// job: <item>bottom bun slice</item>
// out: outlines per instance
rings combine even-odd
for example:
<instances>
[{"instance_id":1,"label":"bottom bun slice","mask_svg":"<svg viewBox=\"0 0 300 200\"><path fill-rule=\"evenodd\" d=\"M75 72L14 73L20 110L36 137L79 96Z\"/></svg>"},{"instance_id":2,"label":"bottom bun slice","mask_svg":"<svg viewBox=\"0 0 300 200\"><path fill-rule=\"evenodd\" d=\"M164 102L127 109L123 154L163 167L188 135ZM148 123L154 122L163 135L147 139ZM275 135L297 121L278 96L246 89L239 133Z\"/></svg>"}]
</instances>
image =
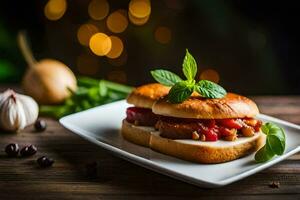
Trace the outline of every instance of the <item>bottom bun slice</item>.
<instances>
[{"instance_id":1,"label":"bottom bun slice","mask_svg":"<svg viewBox=\"0 0 300 200\"><path fill-rule=\"evenodd\" d=\"M221 163L226 162L237 159L250 154L254 152L264 145L265 141L265 135L260 132L251 137L241 137L234 141L227 141L219 140L214 142L210 142L197 140L193 140L185 139L175 140L164 138L160 136L160 132L156 131L153 127L148 127L136 126L127 122L126 120L123 120L122 127L121 131L124 138L129 141L136 144L148 147L156 151L185 160L200 163Z\"/></svg>"},{"instance_id":2,"label":"bottom bun slice","mask_svg":"<svg viewBox=\"0 0 300 200\"><path fill-rule=\"evenodd\" d=\"M128 122L124 119L122 123L122 125L121 132L123 137L127 140L133 143L147 147L150 147L150 142L151 132L155 131L154 127L142 126L137 126L133 124Z\"/></svg>"}]
</instances>

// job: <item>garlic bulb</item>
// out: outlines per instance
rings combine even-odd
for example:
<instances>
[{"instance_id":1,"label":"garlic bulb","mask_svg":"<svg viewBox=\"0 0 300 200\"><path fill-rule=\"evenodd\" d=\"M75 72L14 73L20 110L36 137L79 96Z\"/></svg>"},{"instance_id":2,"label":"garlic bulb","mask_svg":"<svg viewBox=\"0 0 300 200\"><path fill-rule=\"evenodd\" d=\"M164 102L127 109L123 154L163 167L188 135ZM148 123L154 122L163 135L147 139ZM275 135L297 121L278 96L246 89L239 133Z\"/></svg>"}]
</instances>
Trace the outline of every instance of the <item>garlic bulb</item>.
<instances>
[{"instance_id":1,"label":"garlic bulb","mask_svg":"<svg viewBox=\"0 0 300 200\"><path fill-rule=\"evenodd\" d=\"M15 93L13 90L8 89L5 92L0 94L0 128L9 131L17 131L25 128L26 126L31 124L35 122L38 116L38 106L36 102L30 97L25 95Z\"/></svg>"}]
</instances>

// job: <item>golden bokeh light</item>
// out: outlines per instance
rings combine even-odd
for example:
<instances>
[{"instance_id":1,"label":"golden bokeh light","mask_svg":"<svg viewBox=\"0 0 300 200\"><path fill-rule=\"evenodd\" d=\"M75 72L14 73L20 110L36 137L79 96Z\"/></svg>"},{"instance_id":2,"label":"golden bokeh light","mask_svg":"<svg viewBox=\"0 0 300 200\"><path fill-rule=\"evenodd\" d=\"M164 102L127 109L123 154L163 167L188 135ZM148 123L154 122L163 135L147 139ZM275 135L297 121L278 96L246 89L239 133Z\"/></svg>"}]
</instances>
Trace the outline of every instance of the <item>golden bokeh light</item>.
<instances>
[{"instance_id":1,"label":"golden bokeh light","mask_svg":"<svg viewBox=\"0 0 300 200\"><path fill-rule=\"evenodd\" d=\"M89 3L88 8L88 12L90 17L95 20L101 20L105 18L108 15L109 11L109 5L107 1L105 0L93 0Z\"/></svg>"},{"instance_id":2,"label":"golden bokeh light","mask_svg":"<svg viewBox=\"0 0 300 200\"><path fill-rule=\"evenodd\" d=\"M125 72L121 70L115 70L110 72L109 71L108 77L107 75L108 80L120 83L126 83L127 81L127 76Z\"/></svg>"},{"instance_id":3,"label":"golden bokeh light","mask_svg":"<svg viewBox=\"0 0 300 200\"><path fill-rule=\"evenodd\" d=\"M66 0L49 0L44 8L44 13L47 19L52 20L54 21L59 19L64 15L67 8L67 4Z\"/></svg>"},{"instance_id":4,"label":"golden bokeh light","mask_svg":"<svg viewBox=\"0 0 300 200\"><path fill-rule=\"evenodd\" d=\"M118 9L117 12L121 13L126 19L127 17L127 10L123 9Z\"/></svg>"},{"instance_id":5,"label":"golden bokeh light","mask_svg":"<svg viewBox=\"0 0 300 200\"><path fill-rule=\"evenodd\" d=\"M82 75L94 75L98 73L99 71L99 61L96 56L92 55L88 53L82 53L77 59L77 68L78 72Z\"/></svg>"},{"instance_id":6,"label":"golden bokeh light","mask_svg":"<svg viewBox=\"0 0 300 200\"><path fill-rule=\"evenodd\" d=\"M91 24L84 24L80 26L77 32L77 36L79 43L85 46L88 46L89 44L90 38L99 31L97 27L95 25Z\"/></svg>"},{"instance_id":7,"label":"golden bokeh light","mask_svg":"<svg viewBox=\"0 0 300 200\"><path fill-rule=\"evenodd\" d=\"M124 48L122 53L119 57L114 59L108 58L108 62L112 65L118 67L125 65L127 63L127 59L128 57L126 49Z\"/></svg>"},{"instance_id":8,"label":"golden bokeh light","mask_svg":"<svg viewBox=\"0 0 300 200\"><path fill-rule=\"evenodd\" d=\"M129 4L129 11L134 17L139 18L144 18L150 15L151 11L151 7L150 0L131 0Z\"/></svg>"},{"instance_id":9,"label":"golden bokeh light","mask_svg":"<svg viewBox=\"0 0 300 200\"><path fill-rule=\"evenodd\" d=\"M135 17L129 12L128 13L128 17L131 23L135 24L133 25L139 25L137 26L143 25L148 21L149 17L150 16L147 16L143 18L139 18Z\"/></svg>"},{"instance_id":10,"label":"golden bokeh light","mask_svg":"<svg viewBox=\"0 0 300 200\"><path fill-rule=\"evenodd\" d=\"M116 11L112 13L108 16L106 23L108 28L108 29L114 33L119 33L124 32L128 25L128 21L127 19L124 15L122 11Z\"/></svg>"},{"instance_id":11,"label":"golden bokeh light","mask_svg":"<svg viewBox=\"0 0 300 200\"><path fill-rule=\"evenodd\" d=\"M208 80L213 82L218 83L220 79L218 72L212 69L207 69L203 71L200 75L200 79L203 80Z\"/></svg>"},{"instance_id":12,"label":"golden bokeh light","mask_svg":"<svg viewBox=\"0 0 300 200\"><path fill-rule=\"evenodd\" d=\"M93 53L99 56L103 56L105 55L111 50L112 44L110 37L103 33L96 33L90 38L89 45L90 48Z\"/></svg>"},{"instance_id":13,"label":"golden bokeh light","mask_svg":"<svg viewBox=\"0 0 300 200\"><path fill-rule=\"evenodd\" d=\"M111 49L106 56L109 58L113 58L111 59L117 58L122 54L123 48L123 43L121 39L119 37L115 36L110 36L111 41L112 45Z\"/></svg>"},{"instance_id":14,"label":"golden bokeh light","mask_svg":"<svg viewBox=\"0 0 300 200\"><path fill-rule=\"evenodd\" d=\"M170 29L167 27L162 26L160 27L159 27L155 30L154 35L154 36L156 40L157 41L162 44L166 44L170 42L172 37L172 33Z\"/></svg>"}]
</instances>

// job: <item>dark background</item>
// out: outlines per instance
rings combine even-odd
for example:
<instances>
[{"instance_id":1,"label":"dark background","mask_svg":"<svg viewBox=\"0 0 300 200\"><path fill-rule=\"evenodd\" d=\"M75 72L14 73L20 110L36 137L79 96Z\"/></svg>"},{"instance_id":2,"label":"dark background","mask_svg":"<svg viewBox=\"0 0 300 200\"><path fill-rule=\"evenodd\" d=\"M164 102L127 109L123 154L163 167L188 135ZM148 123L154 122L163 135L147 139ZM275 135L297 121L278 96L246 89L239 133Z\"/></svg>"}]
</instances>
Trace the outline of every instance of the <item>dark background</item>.
<instances>
[{"instance_id":1,"label":"dark background","mask_svg":"<svg viewBox=\"0 0 300 200\"><path fill-rule=\"evenodd\" d=\"M86 75L97 78L104 78L132 85L137 85L153 81L148 71L155 68L166 68L181 74L181 66L186 47L197 60L199 74L207 69L212 69L218 72L220 79L219 83L228 90L248 95L267 94L275 95L280 94L300 94L300 88L298 58L298 31L299 7L297 1L264 1L254 0L250 1L234 0L223 1L219 0L151 0L151 13L149 21L144 26L136 26L130 23L124 32L116 35L122 39L126 50L127 60L120 64L113 64L105 57L99 57L90 52L89 48L81 46L76 35L80 25L90 20L87 10L89 0L69 0L67 9L63 17L56 21L48 20L43 13L47 0L25 1L9 0L1 2L0 11L0 81L5 83L12 82L20 82L23 73L26 68L26 64L17 46L16 39L17 32L22 29L27 30L33 52L37 59L48 58L58 59L66 64L78 75ZM77 58L83 53L88 54L92 59L97 60L98 68L95 72L77 70ZM161 25L169 28L172 34L171 41L166 44L161 44L154 39L154 30ZM110 7L110 12L121 8L127 10L129 1L108 0ZM175 3L175 7L168 6L170 2ZM106 30L108 35L113 34Z\"/></svg>"}]
</instances>

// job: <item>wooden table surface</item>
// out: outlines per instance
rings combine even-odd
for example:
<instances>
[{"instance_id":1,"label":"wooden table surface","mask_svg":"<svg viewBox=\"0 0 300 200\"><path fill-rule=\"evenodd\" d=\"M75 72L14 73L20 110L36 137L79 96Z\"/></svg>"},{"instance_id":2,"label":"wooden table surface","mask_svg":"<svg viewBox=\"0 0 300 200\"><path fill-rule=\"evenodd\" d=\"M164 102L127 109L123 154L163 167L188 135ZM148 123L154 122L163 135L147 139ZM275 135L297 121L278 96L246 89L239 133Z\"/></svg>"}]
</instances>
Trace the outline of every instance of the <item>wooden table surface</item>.
<instances>
[{"instance_id":1,"label":"wooden table surface","mask_svg":"<svg viewBox=\"0 0 300 200\"><path fill-rule=\"evenodd\" d=\"M284 161L266 170L230 185L216 189L203 189L148 170L114 156L107 151L78 137L62 127L57 121L47 118L48 128L44 133L35 133L32 126L17 134L0 134L0 141L0 190L0 199L106 199L185 199L189 198L218 199L300 199L300 154L295 155ZM300 97L294 96L285 96L279 97L262 96L253 98L258 104L262 113L268 114L300 125ZM16 143L20 145L33 144L38 147L38 154L28 158L8 158L3 150L8 143ZM36 159L44 154L56 160L51 168L43 169L37 168ZM94 162L98 164L96 177L87 175L86 165ZM280 183L280 188L272 188L268 185L274 181Z\"/></svg>"}]
</instances>

